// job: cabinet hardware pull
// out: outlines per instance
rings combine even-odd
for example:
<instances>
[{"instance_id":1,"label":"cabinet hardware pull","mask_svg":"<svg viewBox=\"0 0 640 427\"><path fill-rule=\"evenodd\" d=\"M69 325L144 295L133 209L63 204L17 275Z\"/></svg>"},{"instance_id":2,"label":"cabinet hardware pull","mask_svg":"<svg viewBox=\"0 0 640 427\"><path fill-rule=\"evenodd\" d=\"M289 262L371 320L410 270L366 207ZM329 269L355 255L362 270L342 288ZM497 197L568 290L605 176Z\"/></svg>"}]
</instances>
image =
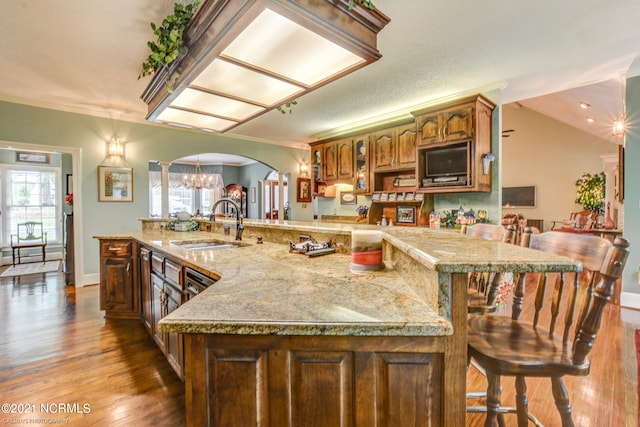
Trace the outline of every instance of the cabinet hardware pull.
<instances>
[{"instance_id":1,"label":"cabinet hardware pull","mask_svg":"<svg viewBox=\"0 0 640 427\"><path fill-rule=\"evenodd\" d=\"M108 250L111 251L117 251L121 249L118 247L109 247Z\"/></svg>"},{"instance_id":2,"label":"cabinet hardware pull","mask_svg":"<svg viewBox=\"0 0 640 427\"><path fill-rule=\"evenodd\" d=\"M126 272L129 273L130 271L130 263L127 263Z\"/></svg>"}]
</instances>

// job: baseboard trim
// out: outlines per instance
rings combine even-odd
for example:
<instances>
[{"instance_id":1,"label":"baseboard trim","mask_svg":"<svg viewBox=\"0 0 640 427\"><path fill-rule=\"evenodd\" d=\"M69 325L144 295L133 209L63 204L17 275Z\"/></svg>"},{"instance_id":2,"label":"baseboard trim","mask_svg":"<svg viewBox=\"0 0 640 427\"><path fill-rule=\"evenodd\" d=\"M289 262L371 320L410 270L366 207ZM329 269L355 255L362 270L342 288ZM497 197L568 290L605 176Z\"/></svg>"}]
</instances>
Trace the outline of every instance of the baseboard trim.
<instances>
[{"instance_id":1,"label":"baseboard trim","mask_svg":"<svg viewBox=\"0 0 640 427\"><path fill-rule=\"evenodd\" d=\"M620 299L620 306L624 307L636 309L640 309L640 294L627 292L622 292Z\"/></svg>"},{"instance_id":2,"label":"baseboard trim","mask_svg":"<svg viewBox=\"0 0 640 427\"><path fill-rule=\"evenodd\" d=\"M99 284L100 280L100 276L99 273L94 273L92 274L86 274L82 275L81 280L76 282L76 287L81 287Z\"/></svg>"}]
</instances>

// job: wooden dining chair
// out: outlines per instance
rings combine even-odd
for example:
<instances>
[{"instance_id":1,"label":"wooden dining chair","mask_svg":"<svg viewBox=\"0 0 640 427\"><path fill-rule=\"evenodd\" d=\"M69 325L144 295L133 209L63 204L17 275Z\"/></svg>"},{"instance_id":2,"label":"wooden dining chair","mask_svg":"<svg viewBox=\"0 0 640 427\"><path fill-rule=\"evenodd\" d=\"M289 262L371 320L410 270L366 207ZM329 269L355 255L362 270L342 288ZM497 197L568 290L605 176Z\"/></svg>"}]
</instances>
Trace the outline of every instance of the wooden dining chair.
<instances>
[{"instance_id":1,"label":"wooden dining chair","mask_svg":"<svg viewBox=\"0 0 640 427\"><path fill-rule=\"evenodd\" d=\"M486 371L488 381L486 426L504 425L504 418L501 409L501 376L515 377L517 422L520 427L528 426L528 402L526 394L526 377L546 377L551 379L551 390L564 427L573 426L569 396L563 382L564 375L588 376L590 365L588 356L598 333L604 308L611 299L614 283L621 275L628 256L629 241L619 237L613 243L597 236L555 232L551 231L535 235L527 229L523 236L522 245L530 248L554 253L568 257L580 262L583 268L583 273L540 273L533 304L524 304L526 286L532 275L521 276L517 282L513 301L511 317L487 315L469 315L468 320L469 355ZM522 313L530 311L531 316Z\"/></svg>"},{"instance_id":2,"label":"wooden dining chair","mask_svg":"<svg viewBox=\"0 0 640 427\"><path fill-rule=\"evenodd\" d=\"M492 274L481 272L469 273L468 300L467 308L469 313L475 313L480 314L496 311L496 303L499 290L503 282L503 276L500 274ZM462 225L461 234L465 234L487 240L505 242L513 245L516 233L516 226L512 224L507 226L480 223L473 225Z\"/></svg>"}]
</instances>

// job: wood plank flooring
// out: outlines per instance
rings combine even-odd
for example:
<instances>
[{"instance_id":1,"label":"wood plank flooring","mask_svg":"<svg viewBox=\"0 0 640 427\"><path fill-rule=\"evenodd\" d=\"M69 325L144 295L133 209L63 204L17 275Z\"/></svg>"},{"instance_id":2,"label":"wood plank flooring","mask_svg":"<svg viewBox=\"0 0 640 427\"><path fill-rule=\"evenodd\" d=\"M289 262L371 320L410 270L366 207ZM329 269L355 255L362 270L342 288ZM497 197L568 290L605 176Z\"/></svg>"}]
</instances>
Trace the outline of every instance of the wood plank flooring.
<instances>
[{"instance_id":1,"label":"wood plank flooring","mask_svg":"<svg viewBox=\"0 0 640 427\"><path fill-rule=\"evenodd\" d=\"M14 285L12 278L0 278L0 403L36 405L30 407L32 413L7 413L4 405L0 420L5 424L16 423L13 418L68 421L67 426L181 426L185 424L184 385L175 374L160 351L140 324L134 321L106 321L99 309L99 295L97 286L76 289L64 285L62 273L46 273L19 277L21 282Z\"/></svg>"},{"instance_id":2,"label":"wood plank flooring","mask_svg":"<svg viewBox=\"0 0 640 427\"><path fill-rule=\"evenodd\" d=\"M47 273L14 278L0 278L0 404L15 404L14 410L30 408L32 413L4 413L0 414L0 425L16 424L14 419L55 421L72 426L135 426L172 427L185 425L184 387L150 337L138 322L105 320L99 308L98 286L75 289L64 285L62 273ZM627 314L628 321L624 321L619 307L610 305L603 321L604 333L600 335L592 353L592 373L587 377L565 380L571 395L575 424L580 427L637 426L637 382L634 331L640 320L632 320L635 313ZM530 408L546 426L559 426L559 421L547 380L529 380ZM468 389L485 390L487 381L471 368L468 375ZM467 426L472 427L484 425L484 414L467 414ZM507 381L504 387L503 400L506 405L514 403L513 388ZM515 415L506 415L507 426L515 426Z\"/></svg>"}]
</instances>

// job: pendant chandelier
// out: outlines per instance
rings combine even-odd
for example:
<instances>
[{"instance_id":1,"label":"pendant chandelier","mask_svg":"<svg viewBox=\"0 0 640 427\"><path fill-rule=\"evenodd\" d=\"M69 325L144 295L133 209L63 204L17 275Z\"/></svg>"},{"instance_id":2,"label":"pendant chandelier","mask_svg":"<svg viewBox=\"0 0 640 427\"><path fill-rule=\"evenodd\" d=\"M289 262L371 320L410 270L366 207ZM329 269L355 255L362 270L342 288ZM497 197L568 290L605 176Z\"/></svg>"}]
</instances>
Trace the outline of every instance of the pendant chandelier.
<instances>
[{"instance_id":1,"label":"pendant chandelier","mask_svg":"<svg viewBox=\"0 0 640 427\"><path fill-rule=\"evenodd\" d=\"M184 187L191 189L209 189L214 188L214 174L210 175L203 174L201 170L201 166L199 161L197 161L195 167L195 173L190 176L185 174L184 179Z\"/></svg>"}]
</instances>

